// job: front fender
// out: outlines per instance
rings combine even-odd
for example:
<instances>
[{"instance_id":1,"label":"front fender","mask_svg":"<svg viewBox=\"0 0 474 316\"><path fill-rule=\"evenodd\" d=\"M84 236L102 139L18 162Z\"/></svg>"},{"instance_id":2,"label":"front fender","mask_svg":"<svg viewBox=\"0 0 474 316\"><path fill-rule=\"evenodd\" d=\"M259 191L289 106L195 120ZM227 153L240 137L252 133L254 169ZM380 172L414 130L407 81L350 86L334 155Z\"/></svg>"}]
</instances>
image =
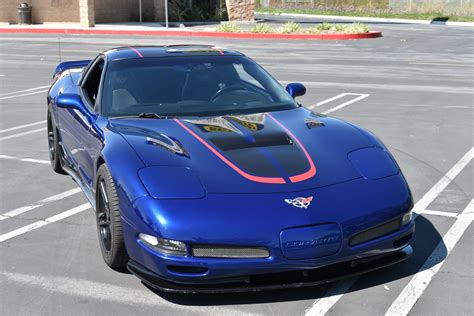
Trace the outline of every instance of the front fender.
<instances>
[{"instance_id":1,"label":"front fender","mask_svg":"<svg viewBox=\"0 0 474 316\"><path fill-rule=\"evenodd\" d=\"M130 205L135 200L148 194L138 176L138 170L144 167L144 165L133 149L122 136L105 128L104 130L104 145L101 154L97 159L97 170L101 163L105 163L107 166L111 174L116 187L117 192L119 199L121 210L126 210L128 205ZM97 187L95 183L94 188Z\"/></svg>"}]
</instances>

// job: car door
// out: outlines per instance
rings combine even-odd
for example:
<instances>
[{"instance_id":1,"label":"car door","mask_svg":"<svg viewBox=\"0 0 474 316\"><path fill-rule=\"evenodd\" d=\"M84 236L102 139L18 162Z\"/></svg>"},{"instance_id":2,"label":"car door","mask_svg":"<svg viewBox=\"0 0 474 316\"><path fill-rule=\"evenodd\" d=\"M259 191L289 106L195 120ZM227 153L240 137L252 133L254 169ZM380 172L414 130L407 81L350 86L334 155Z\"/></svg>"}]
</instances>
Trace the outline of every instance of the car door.
<instances>
[{"instance_id":1,"label":"car door","mask_svg":"<svg viewBox=\"0 0 474 316\"><path fill-rule=\"evenodd\" d=\"M89 188L94 191L93 186L95 178L96 163L103 147L103 134L97 123L100 118L99 113L101 98L102 82L104 77L106 65L106 58L101 55L81 82L81 96L84 102L86 109L90 112L87 132L84 132L81 138L81 142L84 149L77 157L81 167L81 172Z\"/></svg>"},{"instance_id":2,"label":"car door","mask_svg":"<svg viewBox=\"0 0 474 316\"><path fill-rule=\"evenodd\" d=\"M78 89L80 95L84 106L84 113L77 109L61 109L59 113L59 117L61 128L61 141L66 154L66 158L73 170L81 179L84 184L91 188L94 176L91 172L91 159L95 154L89 151L95 152L97 146L92 146L92 144L97 143L97 129L92 127L95 123L97 116L94 109L99 93L100 82L106 60L101 56L95 59L91 65L86 71Z\"/></svg>"}]
</instances>

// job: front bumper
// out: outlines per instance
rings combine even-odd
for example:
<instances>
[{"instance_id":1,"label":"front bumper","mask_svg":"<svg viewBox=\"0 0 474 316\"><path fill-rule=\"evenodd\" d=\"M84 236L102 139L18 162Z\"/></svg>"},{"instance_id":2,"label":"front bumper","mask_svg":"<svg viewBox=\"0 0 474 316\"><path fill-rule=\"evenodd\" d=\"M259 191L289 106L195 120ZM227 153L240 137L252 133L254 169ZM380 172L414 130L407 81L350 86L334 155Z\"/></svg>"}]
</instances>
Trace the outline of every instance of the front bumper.
<instances>
[{"instance_id":1,"label":"front bumper","mask_svg":"<svg viewBox=\"0 0 474 316\"><path fill-rule=\"evenodd\" d=\"M297 193L293 196L316 196L309 209L298 209L284 202L289 195L285 193L250 195L209 194L205 199L173 200L159 200L148 198L141 198L122 208L122 223L127 251L131 259L130 268L138 276L152 285L171 290L183 287L183 291L193 292L192 288L205 289L212 284L219 284L217 292L222 292L221 285L225 288L228 284L243 291L261 288L293 287L300 283L311 285L332 281L338 277L336 272L310 277L310 271L326 271L326 267L337 267L341 277L362 272L362 266L356 269L347 269L347 262L360 262L366 258L378 259L398 252L409 244L414 232L414 222L404 225L394 232L366 241L351 244L351 238L362 232L400 218L412 208L412 199L404 180L400 175L372 181L360 179L337 185ZM196 245L212 245L268 248L270 254L269 258L213 258L194 256L192 248ZM187 256L163 255L140 241L138 237L140 233L183 242L188 246ZM306 228L291 238L284 238L283 233L291 229L319 225L329 226L335 223L340 227L339 240L340 248L322 252L324 247L332 245L331 240L324 242L315 230L315 236L306 234ZM277 280L276 284L261 281L266 275ZM289 253L288 249L306 250L301 253ZM293 247L293 242L303 242ZM297 276L309 275L302 279ZM398 262L396 258L388 261ZM373 264L380 267L385 264Z\"/></svg>"},{"instance_id":2,"label":"front bumper","mask_svg":"<svg viewBox=\"0 0 474 316\"><path fill-rule=\"evenodd\" d=\"M412 254L412 247L409 245L400 250L388 253L357 259L346 261L312 269L266 274L261 274L227 278L208 280L209 284L179 284L163 278L134 261L130 260L127 266L129 270L146 284L155 289L166 292L183 293L223 293L261 291L270 290L314 286L332 282L341 279L370 272L379 269L404 261Z\"/></svg>"}]
</instances>

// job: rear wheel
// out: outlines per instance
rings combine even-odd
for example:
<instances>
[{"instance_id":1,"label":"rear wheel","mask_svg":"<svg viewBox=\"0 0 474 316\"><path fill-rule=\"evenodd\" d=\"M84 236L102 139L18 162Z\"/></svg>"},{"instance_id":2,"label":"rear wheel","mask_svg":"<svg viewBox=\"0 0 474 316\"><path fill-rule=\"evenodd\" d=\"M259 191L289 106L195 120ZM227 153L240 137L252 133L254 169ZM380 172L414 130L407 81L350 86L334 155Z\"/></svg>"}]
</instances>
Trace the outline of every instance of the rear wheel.
<instances>
[{"instance_id":1,"label":"rear wheel","mask_svg":"<svg viewBox=\"0 0 474 316\"><path fill-rule=\"evenodd\" d=\"M60 174L67 174L62 167L60 159L60 150L58 142L57 133L56 129L52 121L51 117L51 113L48 109L47 120L48 146L51 165L54 171Z\"/></svg>"},{"instance_id":2,"label":"rear wheel","mask_svg":"<svg viewBox=\"0 0 474 316\"><path fill-rule=\"evenodd\" d=\"M96 217L99 241L103 258L106 264L111 268L117 270L123 270L129 260L124 243L122 225L120 215L120 211L117 194L114 182L106 165L103 164L99 167L96 184Z\"/></svg>"}]
</instances>

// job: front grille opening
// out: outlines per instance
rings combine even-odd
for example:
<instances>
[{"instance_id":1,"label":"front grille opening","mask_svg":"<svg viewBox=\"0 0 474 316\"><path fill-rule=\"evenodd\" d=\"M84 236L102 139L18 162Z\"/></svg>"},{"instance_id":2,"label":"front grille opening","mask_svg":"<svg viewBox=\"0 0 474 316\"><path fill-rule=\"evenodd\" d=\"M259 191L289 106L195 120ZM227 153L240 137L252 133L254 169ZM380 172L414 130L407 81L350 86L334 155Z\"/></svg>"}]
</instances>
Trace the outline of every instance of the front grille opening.
<instances>
[{"instance_id":1,"label":"front grille opening","mask_svg":"<svg viewBox=\"0 0 474 316\"><path fill-rule=\"evenodd\" d=\"M228 246L206 245L192 245L192 254L194 257L213 258L265 258L269 257L269 252L267 248L261 247L248 247Z\"/></svg>"},{"instance_id":2,"label":"front grille opening","mask_svg":"<svg viewBox=\"0 0 474 316\"><path fill-rule=\"evenodd\" d=\"M372 228L357 234L356 234L350 238L349 243L350 246L355 246L361 244L365 242L379 238L392 233L400 229L401 225L401 220L402 219L398 218L381 225Z\"/></svg>"},{"instance_id":3,"label":"front grille opening","mask_svg":"<svg viewBox=\"0 0 474 316\"><path fill-rule=\"evenodd\" d=\"M208 269L204 267L194 266L183 266L171 265L167 267L170 272L173 272L183 274L205 274L208 270Z\"/></svg>"},{"instance_id":4,"label":"front grille opening","mask_svg":"<svg viewBox=\"0 0 474 316\"><path fill-rule=\"evenodd\" d=\"M408 243L411 239L413 235L413 233L411 233L407 235L400 238L393 242L393 246L395 247L399 247L404 245Z\"/></svg>"}]
</instances>

